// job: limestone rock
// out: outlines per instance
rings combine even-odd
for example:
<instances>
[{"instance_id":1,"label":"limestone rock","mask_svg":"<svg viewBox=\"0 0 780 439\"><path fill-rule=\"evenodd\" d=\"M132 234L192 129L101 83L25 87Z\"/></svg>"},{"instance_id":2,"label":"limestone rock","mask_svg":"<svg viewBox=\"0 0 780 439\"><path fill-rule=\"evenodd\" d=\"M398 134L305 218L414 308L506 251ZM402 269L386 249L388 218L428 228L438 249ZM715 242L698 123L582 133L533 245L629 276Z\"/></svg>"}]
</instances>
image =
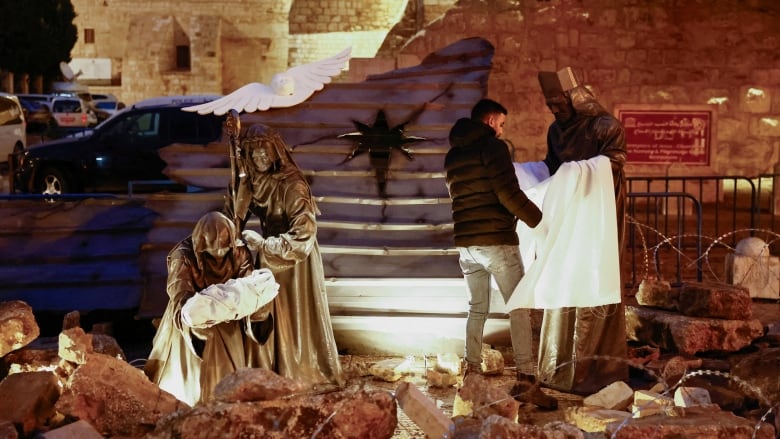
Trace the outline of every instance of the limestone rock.
<instances>
[{"instance_id":1,"label":"limestone rock","mask_svg":"<svg viewBox=\"0 0 780 439\"><path fill-rule=\"evenodd\" d=\"M665 311L642 307L626 306L626 330L628 339L656 346L664 350L673 351L692 355L699 352L718 351L735 352L751 344L753 340L763 335L763 327L760 321L756 319L746 320L730 320L683 316Z\"/></svg>"},{"instance_id":2,"label":"limestone rock","mask_svg":"<svg viewBox=\"0 0 780 439\"><path fill-rule=\"evenodd\" d=\"M643 306L650 306L673 311L677 309L677 302L679 291L678 289L673 289L668 281L653 279L643 279L640 284L636 296L637 303Z\"/></svg>"},{"instance_id":3,"label":"limestone rock","mask_svg":"<svg viewBox=\"0 0 780 439\"><path fill-rule=\"evenodd\" d=\"M611 424L607 426L606 432L609 436L618 439L655 438L715 438L746 439L753 438L754 430L756 439L771 439L775 437L774 428L766 423L759 429L755 431L755 423L728 412L703 408L692 408L683 410L680 416L653 416L630 420L623 425Z\"/></svg>"},{"instance_id":4,"label":"limestone rock","mask_svg":"<svg viewBox=\"0 0 780 439\"><path fill-rule=\"evenodd\" d=\"M387 382L393 382L397 381L402 377L411 373L411 369L413 364L412 360L405 358L392 358L379 361L370 366L369 371L371 374Z\"/></svg>"},{"instance_id":5,"label":"limestone rock","mask_svg":"<svg viewBox=\"0 0 780 439\"><path fill-rule=\"evenodd\" d=\"M457 354L451 353L445 353L441 354L437 354L436 361L434 368L437 372L443 373L447 373L453 375L459 375L461 371L461 362L460 358Z\"/></svg>"},{"instance_id":6,"label":"limestone rock","mask_svg":"<svg viewBox=\"0 0 780 439\"><path fill-rule=\"evenodd\" d=\"M449 437L453 435L455 428L454 424L451 419L438 409L433 401L421 392L417 387L410 383L406 382L401 382L396 389L396 397L401 408L413 422L419 426L428 437L437 438Z\"/></svg>"},{"instance_id":7,"label":"limestone rock","mask_svg":"<svg viewBox=\"0 0 780 439\"><path fill-rule=\"evenodd\" d=\"M612 410L622 410L626 409L634 397L634 392L632 388L622 381L616 381L596 393L584 398L583 405L599 407Z\"/></svg>"},{"instance_id":8,"label":"limestone rock","mask_svg":"<svg viewBox=\"0 0 780 439\"><path fill-rule=\"evenodd\" d=\"M521 424L510 420L504 417L496 415L492 415L483 421L480 433L480 438L499 438L562 439L582 439L585 437L582 430L572 425L561 422L549 423L542 427L528 424Z\"/></svg>"},{"instance_id":9,"label":"limestone rock","mask_svg":"<svg viewBox=\"0 0 780 439\"><path fill-rule=\"evenodd\" d=\"M1 359L8 368L10 373L29 372L40 370L53 370L59 367L61 360L58 354L58 346L56 338L40 337L24 347L9 353Z\"/></svg>"},{"instance_id":10,"label":"limestone rock","mask_svg":"<svg viewBox=\"0 0 780 439\"><path fill-rule=\"evenodd\" d=\"M255 368L242 368L224 377L214 388L214 400L224 402L253 401L262 401L285 397L304 390L304 384L281 376L267 369Z\"/></svg>"},{"instance_id":11,"label":"limestone rock","mask_svg":"<svg viewBox=\"0 0 780 439\"><path fill-rule=\"evenodd\" d=\"M484 345L481 354L481 363L482 373L488 375L494 375L501 374L504 369L504 360L503 355L500 351L493 349L488 346L486 348Z\"/></svg>"},{"instance_id":12,"label":"limestone rock","mask_svg":"<svg viewBox=\"0 0 780 439\"><path fill-rule=\"evenodd\" d=\"M103 437L92 425L87 422L82 420L79 420L63 426L37 435L35 439L103 439Z\"/></svg>"},{"instance_id":13,"label":"limestone rock","mask_svg":"<svg viewBox=\"0 0 780 439\"><path fill-rule=\"evenodd\" d=\"M28 435L46 425L49 420L55 416L55 404L60 395L57 377L53 373L47 371L29 372L11 374L0 382L0 413L1 417L14 423L24 434Z\"/></svg>"},{"instance_id":14,"label":"limestone rock","mask_svg":"<svg viewBox=\"0 0 780 439\"><path fill-rule=\"evenodd\" d=\"M397 424L397 406L390 392L361 390L357 391L343 391L313 396L300 395L289 398L261 401L226 403L214 402L196 406L190 410L182 410L168 417L157 426L153 432L147 435L146 439L178 438L199 439L227 439L251 437L273 439L304 438L316 437L320 439L339 438L358 438L377 439L392 438Z\"/></svg>"},{"instance_id":15,"label":"limestone rock","mask_svg":"<svg viewBox=\"0 0 780 439\"><path fill-rule=\"evenodd\" d=\"M726 255L726 282L746 288L752 298L779 299L780 297L780 257L770 255L768 246L760 239L753 237L744 239L737 244L737 251L733 254ZM759 242L760 250L748 249L749 254L740 254L740 245L749 240L755 240Z\"/></svg>"},{"instance_id":16,"label":"limestone rock","mask_svg":"<svg viewBox=\"0 0 780 439\"><path fill-rule=\"evenodd\" d=\"M71 328L63 330L59 335L59 355L62 359L78 364L85 364L87 354L94 353L92 345L92 339L91 335L86 334L84 330L80 327Z\"/></svg>"},{"instance_id":17,"label":"limestone rock","mask_svg":"<svg viewBox=\"0 0 780 439\"><path fill-rule=\"evenodd\" d=\"M440 372L434 369L426 371L426 376L427 384L432 387L449 387L453 386L457 384L459 379L459 375L453 374L449 372Z\"/></svg>"},{"instance_id":18,"label":"limestone rock","mask_svg":"<svg viewBox=\"0 0 780 439\"><path fill-rule=\"evenodd\" d=\"M776 403L780 400L780 380L778 376L780 369L780 348L770 348L761 350L747 356L734 365L731 372L735 376L746 382L749 386L746 390L750 395L758 399L762 404L767 405L770 401Z\"/></svg>"},{"instance_id":19,"label":"limestone rock","mask_svg":"<svg viewBox=\"0 0 780 439\"><path fill-rule=\"evenodd\" d=\"M15 300L15 301L0 302L0 358L11 352L28 344L37 338L40 334L40 329L36 321L31 307L22 301Z\"/></svg>"},{"instance_id":20,"label":"limestone rock","mask_svg":"<svg viewBox=\"0 0 780 439\"><path fill-rule=\"evenodd\" d=\"M752 304L750 294L747 288L741 286L710 282L687 282L680 288L678 303L678 311L684 315L696 317L706 317L733 320L747 320L751 318L752 310Z\"/></svg>"},{"instance_id":21,"label":"limestone rock","mask_svg":"<svg viewBox=\"0 0 780 439\"><path fill-rule=\"evenodd\" d=\"M584 431L592 433L602 432L606 430L608 425L615 423L619 424L631 417L631 414L625 411L604 409L595 407L572 407L567 409L564 415L566 421L576 426Z\"/></svg>"},{"instance_id":22,"label":"limestone rock","mask_svg":"<svg viewBox=\"0 0 780 439\"><path fill-rule=\"evenodd\" d=\"M102 354L88 354L85 363L79 366L70 376L56 407L61 413L87 421L105 436L140 436L153 430L157 422L163 417L188 406L154 384L139 370L124 361Z\"/></svg>"},{"instance_id":23,"label":"limestone rock","mask_svg":"<svg viewBox=\"0 0 780 439\"><path fill-rule=\"evenodd\" d=\"M505 417L514 421L517 419L519 404L515 399L504 390L489 384L485 377L479 374L469 374L464 378L462 386L456 393L453 405L453 416L470 416L485 419L491 415L496 414Z\"/></svg>"},{"instance_id":24,"label":"limestone rock","mask_svg":"<svg viewBox=\"0 0 780 439\"><path fill-rule=\"evenodd\" d=\"M681 407L707 406L712 404L709 392L705 389L697 387L693 387L681 386L676 389L674 395L674 402L676 406Z\"/></svg>"}]
</instances>

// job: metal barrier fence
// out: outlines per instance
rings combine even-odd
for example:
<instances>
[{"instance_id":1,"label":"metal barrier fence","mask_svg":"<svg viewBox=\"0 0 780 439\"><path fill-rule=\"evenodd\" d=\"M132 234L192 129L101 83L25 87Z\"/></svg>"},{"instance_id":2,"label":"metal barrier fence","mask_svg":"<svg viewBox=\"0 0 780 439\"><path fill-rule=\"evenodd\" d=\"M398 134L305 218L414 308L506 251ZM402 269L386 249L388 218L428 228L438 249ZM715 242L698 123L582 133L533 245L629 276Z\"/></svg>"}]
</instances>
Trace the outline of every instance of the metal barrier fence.
<instances>
[{"instance_id":1,"label":"metal barrier fence","mask_svg":"<svg viewBox=\"0 0 780 439\"><path fill-rule=\"evenodd\" d=\"M757 197L756 221L757 227L775 230L776 220L776 203L780 203L778 187L780 184L780 173L772 173L768 174L760 174L757 178L758 182Z\"/></svg>"},{"instance_id":2,"label":"metal barrier fence","mask_svg":"<svg viewBox=\"0 0 780 439\"><path fill-rule=\"evenodd\" d=\"M623 255L624 280L627 287L635 287L646 276L670 279L679 284L685 278L701 280L705 277L720 280L726 275L720 268L725 266L725 259L740 240L754 235L770 242L770 251L777 244L773 233L775 221L774 203L776 185L772 184L766 189L768 178L777 183L780 174L763 174L756 179L739 176L688 176L628 177L628 222L626 232L626 246Z\"/></svg>"}]
</instances>

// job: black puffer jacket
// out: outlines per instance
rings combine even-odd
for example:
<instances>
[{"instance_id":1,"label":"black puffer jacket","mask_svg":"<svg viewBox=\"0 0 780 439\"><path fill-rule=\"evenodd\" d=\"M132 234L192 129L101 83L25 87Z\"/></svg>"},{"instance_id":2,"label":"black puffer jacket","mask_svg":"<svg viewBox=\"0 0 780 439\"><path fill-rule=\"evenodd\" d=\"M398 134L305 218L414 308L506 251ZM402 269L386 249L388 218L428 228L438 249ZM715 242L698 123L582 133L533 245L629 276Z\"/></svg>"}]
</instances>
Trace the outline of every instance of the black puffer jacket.
<instances>
[{"instance_id":1,"label":"black puffer jacket","mask_svg":"<svg viewBox=\"0 0 780 439\"><path fill-rule=\"evenodd\" d=\"M454 242L457 247L504 245L515 245L519 243L515 228L517 219L522 220L531 227L535 227L541 219L542 213L534 203L530 201L519 187L510 155L506 144L495 136L495 132L489 125L466 118L458 120L451 130L449 136L451 148L445 158L446 183L451 197L454 226Z\"/></svg>"}]
</instances>

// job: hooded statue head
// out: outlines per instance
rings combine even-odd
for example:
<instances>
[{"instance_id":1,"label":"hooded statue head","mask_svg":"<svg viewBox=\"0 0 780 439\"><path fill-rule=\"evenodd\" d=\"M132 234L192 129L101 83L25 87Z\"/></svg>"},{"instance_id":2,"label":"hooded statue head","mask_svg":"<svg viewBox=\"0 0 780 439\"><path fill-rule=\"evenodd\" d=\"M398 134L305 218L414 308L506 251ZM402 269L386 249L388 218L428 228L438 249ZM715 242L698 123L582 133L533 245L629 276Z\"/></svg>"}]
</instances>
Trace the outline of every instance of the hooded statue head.
<instances>
[{"instance_id":1,"label":"hooded statue head","mask_svg":"<svg viewBox=\"0 0 780 439\"><path fill-rule=\"evenodd\" d=\"M241 145L246 158L249 160L250 167L253 172L268 173L274 173L285 170L291 165L297 168L290 153L281 137L277 132L267 125L256 123L243 129L241 135Z\"/></svg>"},{"instance_id":2,"label":"hooded statue head","mask_svg":"<svg viewBox=\"0 0 780 439\"><path fill-rule=\"evenodd\" d=\"M571 99L569 92L573 89L579 86L579 81L570 66L555 72L549 72L543 71L538 73L538 77L542 91L545 97L546 104L555 117L557 122L563 124L570 120L575 114Z\"/></svg>"},{"instance_id":3,"label":"hooded statue head","mask_svg":"<svg viewBox=\"0 0 780 439\"><path fill-rule=\"evenodd\" d=\"M599 114L605 111L598 103L589 89L583 85L571 67L566 67L556 72L538 72L538 78L547 106L555 117L558 123L564 125L569 122L577 115L586 116L591 116Z\"/></svg>"},{"instance_id":4,"label":"hooded statue head","mask_svg":"<svg viewBox=\"0 0 780 439\"><path fill-rule=\"evenodd\" d=\"M232 267L231 260L235 249L237 237L237 230L235 224L224 214L215 211L207 213L200 218L193 229L192 238L192 245L198 267L203 273L221 275L227 267Z\"/></svg>"}]
</instances>

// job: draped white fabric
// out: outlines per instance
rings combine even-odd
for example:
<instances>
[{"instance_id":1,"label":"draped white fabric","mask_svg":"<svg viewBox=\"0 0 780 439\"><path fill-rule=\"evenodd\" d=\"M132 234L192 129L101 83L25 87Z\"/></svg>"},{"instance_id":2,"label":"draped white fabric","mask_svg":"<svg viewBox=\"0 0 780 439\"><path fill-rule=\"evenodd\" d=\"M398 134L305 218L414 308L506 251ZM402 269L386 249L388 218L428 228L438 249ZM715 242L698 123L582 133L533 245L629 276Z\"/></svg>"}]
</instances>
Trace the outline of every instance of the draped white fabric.
<instances>
[{"instance_id":1,"label":"draped white fabric","mask_svg":"<svg viewBox=\"0 0 780 439\"><path fill-rule=\"evenodd\" d=\"M564 163L552 177L546 178L545 165L541 162L522 163L515 166L521 188L543 210L542 222L533 229L518 221L518 234L526 272L506 306L507 310L522 308L552 309L566 307L591 307L620 302L621 298L616 212L610 160L602 155L588 160Z\"/></svg>"}]
</instances>

